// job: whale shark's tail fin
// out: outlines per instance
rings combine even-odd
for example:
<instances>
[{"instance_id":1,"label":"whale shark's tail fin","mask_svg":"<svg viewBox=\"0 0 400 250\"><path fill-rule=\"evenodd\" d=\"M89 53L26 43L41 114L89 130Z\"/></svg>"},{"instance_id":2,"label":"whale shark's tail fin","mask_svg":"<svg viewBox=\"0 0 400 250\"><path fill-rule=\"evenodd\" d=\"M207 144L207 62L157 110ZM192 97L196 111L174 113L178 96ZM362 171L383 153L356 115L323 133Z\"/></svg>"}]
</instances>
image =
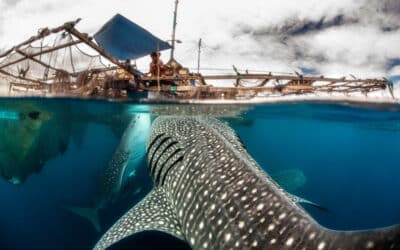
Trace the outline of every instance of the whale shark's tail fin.
<instances>
[{"instance_id":1,"label":"whale shark's tail fin","mask_svg":"<svg viewBox=\"0 0 400 250\"><path fill-rule=\"evenodd\" d=\"M95 228L98 232L101 232L101 228L98 210L97 208L83 208L79 207L65 206L64 208L69 211L90 221L91 223Z\"/></svg>"}]
</instances>

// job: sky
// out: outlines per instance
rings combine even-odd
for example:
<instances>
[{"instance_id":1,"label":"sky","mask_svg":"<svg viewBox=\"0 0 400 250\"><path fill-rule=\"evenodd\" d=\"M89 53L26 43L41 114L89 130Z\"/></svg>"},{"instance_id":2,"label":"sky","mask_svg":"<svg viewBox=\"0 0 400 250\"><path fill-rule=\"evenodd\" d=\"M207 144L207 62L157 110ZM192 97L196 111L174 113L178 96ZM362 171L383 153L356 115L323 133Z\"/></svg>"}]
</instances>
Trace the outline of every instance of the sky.
<instances>
[{"instance_id":1,"label":"sky","mask_svg":"<svg viewBox=\"0 0 400 250\"><path fill-rule=\"evenodd\" d=\"M183 42L176 46L176 59L189 68L197 68L197 42L201 37L203 41L201 59L201 68L226 69L233 74L232 65L240 69L280 72L299 72L329 76L346 76L352 74L358 77L389 77L397 83L400 79L400 0L302 0L252 0L242 1L220 0L180 0L178 15L177 38ZM79 17L83 19L77 28L92 35L105 23L118 12L148 30L163 40L171 39L173 10L175 0L115 0L111 1L83 0L60 1L56 0L0 0L0 49L5 49L26 39L36 33L39 28L57 26ZM139 68L148 69L149 57L137 61ZM169 52L164 52L162 57L166 62L169 57Z\"/></svg>"}]
</instances>

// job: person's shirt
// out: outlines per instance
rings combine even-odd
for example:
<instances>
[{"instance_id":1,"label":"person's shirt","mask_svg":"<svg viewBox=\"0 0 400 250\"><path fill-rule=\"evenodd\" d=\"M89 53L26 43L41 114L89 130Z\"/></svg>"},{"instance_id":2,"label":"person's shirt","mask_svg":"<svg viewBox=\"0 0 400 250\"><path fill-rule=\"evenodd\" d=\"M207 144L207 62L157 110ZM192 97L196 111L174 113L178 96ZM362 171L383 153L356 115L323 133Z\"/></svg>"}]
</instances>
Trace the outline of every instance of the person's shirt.
<instances>
[{"instance_id":1,"label":"person's shirt","mask_svg":"<svg viewBox=\"0 0 400 250\"><path fill-rule=\"evenodd\" d=\"M150 72L151 76L158 76L159 73L160 77L162 75L165 73L166 68L162 61L160 60L158 60L158 63L152 62L150 64Z\"/></svg>"}]
</instances>

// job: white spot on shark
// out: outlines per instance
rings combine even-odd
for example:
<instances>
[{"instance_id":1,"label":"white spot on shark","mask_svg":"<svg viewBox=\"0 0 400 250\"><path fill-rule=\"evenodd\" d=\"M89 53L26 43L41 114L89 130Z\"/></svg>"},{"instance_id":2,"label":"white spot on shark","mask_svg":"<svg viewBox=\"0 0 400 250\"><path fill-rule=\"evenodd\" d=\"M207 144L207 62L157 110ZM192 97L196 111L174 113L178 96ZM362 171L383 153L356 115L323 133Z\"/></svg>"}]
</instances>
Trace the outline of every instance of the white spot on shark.
<instances>
[{"instance_id":1,"label":"white spot on shark","mask_svg":"<svg viewBox=\"0 0 400 250\"><path fill-rule=\"evenodd\" d=\"M270 224L268 227L268 231L273 231L275 228L275 224Z\"/></svg>"},{"instance_id":2,"label":"white spot on shark","mask_svg":"<svg viewBox=\"0 0 400 250\"><path fill-rule=\"evenodd\" d=\"M288 246L291 246L293 244L294 240L291 236L286 242L287 247Z\"/></svg>"},{"instance_id":3,"label":"white spot on shark","mask_svg":"<svg viewBox=\"0 0 400 250\"><path fill-rule=\"evenodd\" d=\"M367 250L368 249L372 249L375 245L373 241L368 241L366 245Z\"/></svg>"}]
</instances>

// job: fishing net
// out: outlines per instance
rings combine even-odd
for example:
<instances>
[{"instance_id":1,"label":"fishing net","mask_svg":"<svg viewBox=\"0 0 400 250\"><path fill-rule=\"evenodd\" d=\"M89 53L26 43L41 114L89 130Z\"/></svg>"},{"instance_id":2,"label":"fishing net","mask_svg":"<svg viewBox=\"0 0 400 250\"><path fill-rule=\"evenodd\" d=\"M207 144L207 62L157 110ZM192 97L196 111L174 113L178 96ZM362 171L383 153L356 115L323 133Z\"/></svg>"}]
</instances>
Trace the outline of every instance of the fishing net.
<instances>
[{"instance_id":1,"label":"fishing net","mask_svg":"<svg viewBox=\"0 0 400 250\"><path fill-rule=\"evenodd\" d=\"M7 85L9 92L27 91L31 91L43 93L82 93L86 91L92 92L96 87L104 87L105 82L118 70L117 66L87 43L94 43L90 37L85 34L81 33L82 37L76 37L69 32L70 25L67 24L51 30L47 28L39 30L37 35L18 45L0 55L0 83L2 86Z\"/></svg>"}]
</instances>

